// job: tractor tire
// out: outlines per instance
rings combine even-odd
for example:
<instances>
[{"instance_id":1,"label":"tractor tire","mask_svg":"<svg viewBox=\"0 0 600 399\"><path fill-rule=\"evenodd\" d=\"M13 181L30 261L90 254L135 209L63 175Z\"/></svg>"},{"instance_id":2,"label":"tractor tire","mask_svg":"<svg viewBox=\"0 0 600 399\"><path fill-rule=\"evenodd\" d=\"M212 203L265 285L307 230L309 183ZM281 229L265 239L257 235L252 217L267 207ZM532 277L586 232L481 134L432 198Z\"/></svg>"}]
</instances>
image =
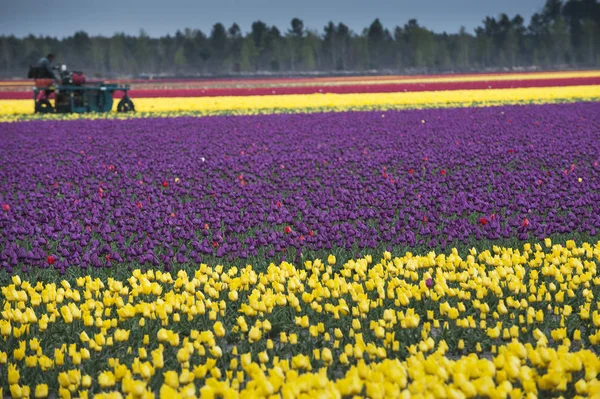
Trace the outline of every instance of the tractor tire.
<instances>
[{"instance_id":1,"label":"tractor tire","mask_svg":"<svg viewBox=\"0 0 600 399\"><path fill-rule=\"evenodd\" d=\"M120 113L131 112L135 112L135 107L133 103L129 97L125 95L119 102L117 106L117 111Z\"/></svg>"},{"instance_id":2,"label":"tractor tire","mask_svg":"<svg viewBox=\"0 0 600 399\"><path fill-rule=\"evenodd\" d=\"M35 112L44 114L49 113L54 113L54 109L50 102L46 99L42 99L44 100L40 100L35 103Z\"/></svg>"}]
</instances>

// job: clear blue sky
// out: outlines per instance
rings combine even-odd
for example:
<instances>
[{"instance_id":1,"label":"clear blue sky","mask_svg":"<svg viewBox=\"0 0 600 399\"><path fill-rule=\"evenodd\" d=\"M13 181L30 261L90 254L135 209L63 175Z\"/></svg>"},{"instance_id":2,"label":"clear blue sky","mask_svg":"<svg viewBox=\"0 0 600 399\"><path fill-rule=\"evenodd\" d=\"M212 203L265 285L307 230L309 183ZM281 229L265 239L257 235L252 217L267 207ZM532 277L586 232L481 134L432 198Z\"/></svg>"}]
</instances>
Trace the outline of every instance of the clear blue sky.
<instances>
[{"instance_id":1,"label":"clear blue sky","mask_svg":"<svg viewBox=\"0 0 600 399\"><path fill-rule=\"evenodd\" d=\"M462 24L471 32L487 16L496 16L504 11L511 17L519 12L528 24L531 15L543 8L544 0L372 0L364 1L344 0L133 0L0 0L0 35L14 34L20 38L28 34L64 37L72 34L78 30L84 30L93 35L99 34L109 36L116 32L136 34L143 28L150 36L157 37L187 27L200 29L208 34L214 22L222 22L228 27L234 22L238 23L244 32L249 31L252 22L260 18L269 25L275 25L283 31L288 29L291 18L298 17L304 21L305 27L320 31L329 20L346 23L353 31L359 32L376 18L380 18L385 27L391 30L397 25L404 25L408 19L415 18L423 25L437 32L457 32Z\"/></svg>"}]
</instances>

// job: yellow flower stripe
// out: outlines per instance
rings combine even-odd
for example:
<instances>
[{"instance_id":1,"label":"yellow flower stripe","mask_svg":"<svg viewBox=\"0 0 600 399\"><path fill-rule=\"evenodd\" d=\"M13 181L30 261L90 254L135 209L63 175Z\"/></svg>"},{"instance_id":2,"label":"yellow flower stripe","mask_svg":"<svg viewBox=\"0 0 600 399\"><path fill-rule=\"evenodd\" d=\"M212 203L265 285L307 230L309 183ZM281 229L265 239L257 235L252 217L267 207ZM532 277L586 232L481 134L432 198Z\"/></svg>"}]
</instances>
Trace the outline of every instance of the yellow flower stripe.
<instances>
[{"instance_id":1,"label":"yellow flower stripe","mask_svg":"<svg viewBox=\"0 0 600 399\"><path fill-rule=\"evenodd\" d=\"M600 77L600 71L592 70L590 71L570 71L548 72L479 74L455 75L451 74L413 77L409 75L333 77L301 78L296 80L292 79L285 83L271 82L254 84L251 80L241 79L237 82L233 81L205 81L199 80L160 82L149 80L141 83L133 82L132 86L138 86L152 85L156 86L197 87L282 87L333 85L342 85L367 84L371 85L401 83L431 83L454 82L500 81L515 80L559 79ZM34 85L30 79L22 81L0 81L0 87L24 87Z\"/></svg>"},{"instance_id":2,"label":"yellow flower stripe","mask_svg":"<svg viewBox=\"0 0 600 399\"><path fill-rule=\"evenodd\" d=\"M522 249L497 247L481 252L437 254L393 256L387 251L377 260L369 256L339 264L334 256L296 266L285 262L260 271L248 266L243 268L200 265L196 271L171 273L135 270L121 279L80 277L49 284L15 277L1 288L0 336L4 342L0 350L0 396L25 397L33 394L88 397L89 392L100 393L97 397L165 397L242 398L318 396L323 398L359 395L372 398L405 397L431 394L435 397L532 397L564 394L590 398L600 395L600 358L589 347L600 343L600 316L598 309L600 243L576 245L572 240L561 246L547 239L541 244L525 244Z\"/></svg>"},{"instance_id":3,"label":"yellow flower stripe","mask_svg":"<svg viewBox=\"0 0 600 399\"><path fill-rule=\"evenodd\" d=\"M464 82L499 81L508 81L513 80L517 81L541 79L562 79L592 77L600 77L600 71L578 71L576 72L547 72L524 74L485 74L454 76L450 75L442 76L420 77L416 78L408 76L400 76L387 79L375 79L372 77L362 77L358 80L343 80L339 81L335 80L328 81L294 82L283 84L274 84L256 85L261 86L275 87L280 86L292 87L295 86L323 86L370 85L402 83L441 83Z\"/></svg>"},{"instance_id":4,"label":"yellow flower stripe","mask_svg":"<svg viewBox=\"0 0 600 399\"><path fill-rule=\"evenodd\" d=\"M326 94L255 96L225 97L165 98L145 98L133 99L137 113L169 113L178 112L182 113L197 112L204 115L231 113L236 114L252 114L278 112L308 112L382 109L380 110L435 107L454 107L487 106L507 104L567 102L578 101L600 101L600 85L542 88L529 88L478 90L466 90L392 93ZM33 109L33 100L0 100L0 121L15 120L14 115L31 114ZM116 111L117 100L112 111ZM125 117L136 117L135 113ZM92 118L100 116L91 114Z\"/></svg>"},{"instance_id":5,"label":"yellow flower stripe","mask_svg":"<svg viewBox=\"0 0 600 399\"><path fill-rule=\"evenodd\" d=\"M584 98L591 99L600 98L600 86L573 86L553 88L529 88L486 90L468 90L421 92L387 93L333 94L283 95L244 97L183 98L135 99L136 109L142 112L199 111L210 113L227 111L245 113L252 113L263 110L288 110L295 109L336 110L340 111L365 108L372 109L419 108L425 106L470 106L481 102L487 105L524 102L537 102L541 103Z\"/></svg>"}]
</instances>

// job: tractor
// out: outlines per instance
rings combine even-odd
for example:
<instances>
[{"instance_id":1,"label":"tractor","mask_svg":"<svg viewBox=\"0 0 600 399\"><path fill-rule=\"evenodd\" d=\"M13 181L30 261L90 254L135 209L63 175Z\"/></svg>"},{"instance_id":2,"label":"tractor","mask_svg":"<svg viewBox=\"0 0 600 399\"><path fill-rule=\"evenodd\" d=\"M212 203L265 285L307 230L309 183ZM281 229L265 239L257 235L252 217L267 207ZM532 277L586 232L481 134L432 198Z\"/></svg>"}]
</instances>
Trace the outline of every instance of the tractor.
<instances>
[{"instance_id":1,"label":"tractor","mask_svg":"<svg viewBox=\"0 0 600 399\"><path fill-rule=\"evenodd\" d=\"M59 77L58 82L48 77L46 72L37 67L30 67L28 77L36 80L33 92L36 113L78 113L101 112L111 112L113 105L113 94L121 90L124 94L117 106L117 112L135 112L134 104L128 95L129 85L109 84L99 81L87 81L82 72L68 71L64 64L59 67L54 67ZM49 100L54 99L54 104Z\"/></svg>"}]
</instances>

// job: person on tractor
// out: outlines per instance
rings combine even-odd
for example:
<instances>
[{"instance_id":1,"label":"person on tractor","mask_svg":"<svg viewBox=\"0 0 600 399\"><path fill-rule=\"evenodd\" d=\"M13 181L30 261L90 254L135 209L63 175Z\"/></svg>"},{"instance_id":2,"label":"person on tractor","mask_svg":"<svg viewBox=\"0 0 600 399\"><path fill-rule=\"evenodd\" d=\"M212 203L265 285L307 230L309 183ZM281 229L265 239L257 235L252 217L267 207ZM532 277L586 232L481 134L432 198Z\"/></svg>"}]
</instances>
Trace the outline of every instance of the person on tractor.
<instances>
[{"instance_id":1,"label":"person on tractor","mask_svg":"<svg viewBox=\"0 0 600 399\"><path fill-rule=\"evenodd\" d=\"M40 75L39 78L44 78L53 79L58 82L58 80L55 74L51 65L55 58L55 56L53 53L49 53L46 57L42 57L38 62L38 66Z\"/></svg>"},{"instance_id":2,"label":"person on tractor","mask_svg":"<svg viewBox=\"0 0 600 399\"><path fill-rule=\"evenodd\" d=\"M38 61L37 68L36 85L41 84L39 85L50 86L54 83L59 84L60 82L59 77L55 74L53 70L52 63L56 57L53 53L49 53ZM38 101L43 100L47 100L52 92L49 88L45 90L41 91L37 99Z\"/></svg>"}]
</instances>

